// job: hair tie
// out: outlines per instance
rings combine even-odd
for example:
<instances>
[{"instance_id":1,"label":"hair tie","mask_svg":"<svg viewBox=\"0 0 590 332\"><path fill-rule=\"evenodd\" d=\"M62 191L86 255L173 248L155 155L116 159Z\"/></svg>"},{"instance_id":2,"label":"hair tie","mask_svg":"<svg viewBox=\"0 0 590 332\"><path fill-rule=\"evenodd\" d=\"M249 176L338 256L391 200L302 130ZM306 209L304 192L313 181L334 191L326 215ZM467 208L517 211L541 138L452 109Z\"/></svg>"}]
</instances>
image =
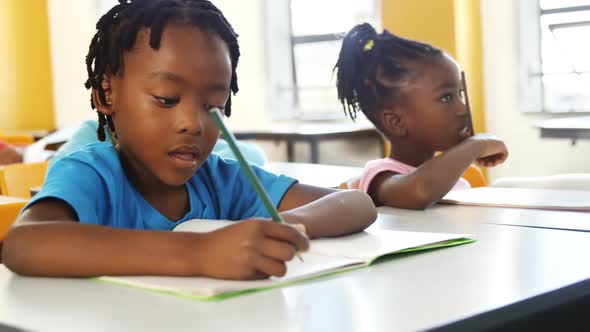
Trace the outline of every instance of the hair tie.
<instances>
[{"instance_id":1,"label":"hair tie","mask_svg":"<svg viewBox=\"0 0 590 332\"><path fill-rule=\"evenodd\" d=\"M363 52L367 52L371 50L374 46L375 43L373 39L369 39L365 44L363 48Z\"/></svg>"}]
</instances>

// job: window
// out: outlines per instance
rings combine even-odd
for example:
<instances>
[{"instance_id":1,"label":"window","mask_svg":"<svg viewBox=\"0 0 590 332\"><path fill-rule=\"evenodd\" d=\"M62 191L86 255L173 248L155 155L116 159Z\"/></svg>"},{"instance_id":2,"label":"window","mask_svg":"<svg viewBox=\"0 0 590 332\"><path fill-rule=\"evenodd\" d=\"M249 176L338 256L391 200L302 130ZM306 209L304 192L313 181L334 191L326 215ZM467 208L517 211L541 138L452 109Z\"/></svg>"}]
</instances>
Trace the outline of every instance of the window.
<instances>
[{"instance_id":1,"label":"window","mask_svg":"<svg viewBox=\"0 0 590 332\"><path fill-rule=\"evenodd\" d=\"M108 10L109 10L117 4L118 4L118 1L116 0L100 0L98 4L98 12L101 16L108 12Z\"/></svg>"},{"instance_id":2,"label":"window","mask_svg":"<svg viewBox=\"0 0 590 332\"><path fill-rule=\"evenodd\" d=\"M379 0L364 1L352 0L273 0L267 2L269 61L269 69L271 96L271 105L273 109L273 118L278 119L317 120L344 119L342 108L337 99L335 80L332 76L332 70L337 60L342 40L346 32L359 23L368 22L379 28Z\"/></svg>"},{"instance_id":3,"label":"window","mask_svg":"<svg viewBox=\"0 0 590 332\"><path fill-rule=\"evenodd\" d=\"M522 84L524 111L565 112L590 112L590 0L526 0L521 2L521 57L524 70Z\"/></svg>"}]
</instances>

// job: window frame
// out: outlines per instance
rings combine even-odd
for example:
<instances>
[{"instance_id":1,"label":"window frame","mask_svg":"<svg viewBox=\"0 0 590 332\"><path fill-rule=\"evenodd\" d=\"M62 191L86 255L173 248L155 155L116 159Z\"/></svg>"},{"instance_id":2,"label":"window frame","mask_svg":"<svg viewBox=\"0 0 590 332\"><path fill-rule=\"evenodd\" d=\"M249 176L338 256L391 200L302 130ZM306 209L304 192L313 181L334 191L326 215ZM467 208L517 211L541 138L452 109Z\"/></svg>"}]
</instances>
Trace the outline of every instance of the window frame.
<instances>
[{"instance_id":1,"label":"window frame","mask_svg":"<svg viewBox=\"0 0 590 332\"><path fill-rule=\"evenodd\" d=\"M520 81L520 100L521 112L526 113L563 114L572 114L581 115L590 114L590 108L586 109L574 109L570 108L567 110L549 109L545 100L546 88L543 82L544 73L542 66L543 61L542 56L542 32L541 19L542 15L590 10L590 5L572 6L548 9L541 9L540 0L522 0L518 2L519 9L519 55ZM590 96L590 89L588 93Z\"/></svg>"},{"instance_id":2,"label":"window frame","mask_svg":"<svg viewBox=\"0 0 590 332\"><path fill-rule=\"evenodd\" d=\"M293 120L298 121L307 121L346 120L342 113L342 109L339 105L332 110L327 108L325 112L307 112L301 108L300 99L301 90L309 87L298 87L295 47L301 45L342 40L347 31L335 31L328 33L294 35L292 25L291 0L266 0L265 5L267 30L266 34L268 69L268 85L270 94L271 116L273 121ZM371 4L379 13L381 0L371 0ZM311 117L311 113L317 113L318 119ZM375 20L380 22L381 17L375 17ZM336 63L336 57L333 62ZM320 89L324 87L316 87Z\"/></svg>"}]
</instances>

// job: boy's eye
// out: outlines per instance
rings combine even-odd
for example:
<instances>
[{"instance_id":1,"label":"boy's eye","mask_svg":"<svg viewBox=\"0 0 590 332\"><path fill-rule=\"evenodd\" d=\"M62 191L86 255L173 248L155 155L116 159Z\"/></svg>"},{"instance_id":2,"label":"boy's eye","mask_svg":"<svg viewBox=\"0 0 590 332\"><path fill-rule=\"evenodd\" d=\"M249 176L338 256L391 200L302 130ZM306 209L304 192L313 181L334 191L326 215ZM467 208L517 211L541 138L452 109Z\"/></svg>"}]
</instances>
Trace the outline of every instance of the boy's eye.
<instances>
[{"instance_id":1,"label":"boy's eye","mask_svg":"<svg viewBox=\"0 0 590 332\"><path fill-rule=\"evenodd\" d=\"M440 98L440 100L441 102L446 103L451 103L453 101L453 97L452 94L446 94L444 95Z\"/></svg>"},{"instance_id":2,"label":"boy's eye","mask_svg":"<svg viewBox=\"0 0 590 332\"><path fill-rule=\"evenodd\" d=\"M212 108L215 107L219 108L220 111L223 115L225 108L225 106L217 105L208 104L204 104L203 106L206 111L208 111Z\"/></svg>"},{"instance_id":3,"label":"boy's eye","mask_svg":"<svg viewBox=\"0 0 590 332\"><path fill-rule=\"evenodd\" d=\"M179 97L174 97L170 98L168 97L154 96L154 97L158 102L164 106L169 107L174 106L179 103L180 99Z\"/></svg>"}]
</instances>

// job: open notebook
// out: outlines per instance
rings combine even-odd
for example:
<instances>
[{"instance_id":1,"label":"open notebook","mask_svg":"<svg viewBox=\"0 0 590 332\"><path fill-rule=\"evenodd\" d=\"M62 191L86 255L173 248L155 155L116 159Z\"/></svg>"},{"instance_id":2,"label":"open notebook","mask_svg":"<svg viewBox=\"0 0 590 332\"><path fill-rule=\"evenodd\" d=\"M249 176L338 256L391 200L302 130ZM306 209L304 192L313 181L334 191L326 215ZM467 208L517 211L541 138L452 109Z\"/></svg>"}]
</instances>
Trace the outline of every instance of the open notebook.
<instances>
[{"instance_id":1,"label":"open notebook","mask_svg":"<svg viewBox=\"0 0 590 332\"><path fill-rule=\"evenodd\" d=\"M451 191L439 202L443 204L456 204L461 205L484 206L505 207L539 209L581 211L590 211L590 191L521 188L480 187L471 189Z\"/></svg>"},{"instance_id":2,"label":"open notebook","mask_svg":"<svg viewBox=\"0 0 590 332\"><path fill-rule=\"evenodd\" d=\"M301 254L304 262L294 259L287 263L287 274L280 278L272 277L266 280L246 281L225 280L201 277L175 277L141 276L101 277L100 280L201 300L219 300L256 291L284 286L298 282L367 266L377 259L390 254L438 248L468 243L475 241L464 234L427 233L383 230L372 230L337 238L311 240L310 251ZM199 232L208 232L233 223L228 221L191 220L177 226L175 231Z\"/></svg>"}]
</instances>

